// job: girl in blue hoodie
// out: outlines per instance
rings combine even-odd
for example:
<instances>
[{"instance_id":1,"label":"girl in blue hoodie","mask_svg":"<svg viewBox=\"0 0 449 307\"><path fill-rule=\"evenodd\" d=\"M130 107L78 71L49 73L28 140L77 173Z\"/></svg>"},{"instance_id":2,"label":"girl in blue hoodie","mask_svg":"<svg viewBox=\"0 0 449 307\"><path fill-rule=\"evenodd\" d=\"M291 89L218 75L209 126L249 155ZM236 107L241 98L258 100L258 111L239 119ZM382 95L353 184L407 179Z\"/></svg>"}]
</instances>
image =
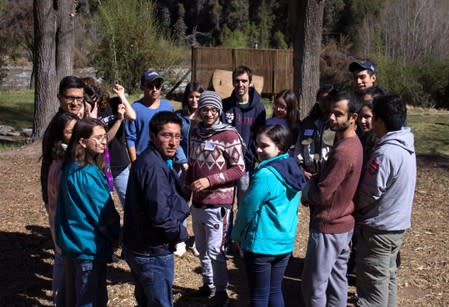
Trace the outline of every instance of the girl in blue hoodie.
<instances>
[{"instance_id":1,"label":"girl in blue hoodie","mask_svg":"<svg viewBox=\"0 0 449 307\"><path fill-rule=\"evenodd\" d=\"M270 125L264 127L259 133L256 140L258 158L260 163L252 175L250 186L239 209L232 234L232 239L239 244L244 253L244 259L247 273L250 292L250 306L284 306L284 301L282 293L282 279L294 246L298 217L298 211L300 199L300 192L306 183L304 173L293 159L289 157L287 152L290 146L290 130L280 125Z\"/></svg>"},{"instance_id":2,"label":"girl in blue hoodie","mask_svg":"<svg viewBox=\"0 0 449 307\"><path fill-rule=\"evenodd\" d=\"M63 291L65 298L65 306L97 306L102 307L107 305L106 273L106 264L111 261L113 248L118 243L120 228L120 219L113 202L106 177L103 171L104 167L104 154L107 140L105 128L99 120L91 118L87 118L77 122L65 156L63 173L61 177L57 203L55 224L56 242L61 249L64 266L64 277L65 281Z\"/></svg>"}]
</instances>

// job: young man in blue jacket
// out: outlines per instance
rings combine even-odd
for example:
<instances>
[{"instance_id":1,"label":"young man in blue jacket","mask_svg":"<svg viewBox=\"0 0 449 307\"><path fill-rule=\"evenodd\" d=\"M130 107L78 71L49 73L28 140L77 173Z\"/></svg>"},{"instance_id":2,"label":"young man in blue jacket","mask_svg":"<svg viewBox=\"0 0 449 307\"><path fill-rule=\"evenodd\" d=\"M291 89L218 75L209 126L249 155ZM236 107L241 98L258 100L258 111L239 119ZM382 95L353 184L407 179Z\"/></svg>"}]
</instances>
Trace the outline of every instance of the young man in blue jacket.
<instances>
[{"instance_id":1,"label":"young man in blue jacket","mask_svg":"<svg viewBox=\"0 0 449 307\"><path fill-rule=\"evenodd\" d=\"M129 177L124 213L123 241L125 258L129 265L135 282L135 296L139 306L172 306L172 288L174 276L174 264L173 253L176 243L187 241L188 234L183 222L189 214L189 207L182 196L182 192L177 175L173 169L173 158L180 143L182 121L172 112L163 111L155 114L150 123L151 140L147 149L140 154L132 165Z\"/></svg>"},{"instance_id":2,"label":"young man in blue jacket","mask_svg":"<svg viewBox=\"0 0 449 307\"><path fill-rule=\"evenodd\" d=\"M376 97L373 101L373 128L379 140L367 164L358 191L356 206L356 219L360 227L357 243L356 268L357 276L357 289L359 297L358 306L396 306L396 258L403 240L404 233L411 225L411 216L416 180L416 158L414 146L414 137L409 128L403 126L406 115L406 105L398 95Z\"/></svg>"},{"instance_id":3,"label":"young man in blue jacket","mask_svg":"<svg viewBox=\"0 0 449 307\"><path fill-rule=\"evenodd\" d=\"M250 174L254 170L257 158L256 147L256 135L259 128L265 125L266 117L266 112L259 94L252 85L252 72L250 68L246 66L237 66L232 73L232 78L234 89L230 97L223 100L223 110L221 117L221 122L234 126L244 142L244 157L246 173L237 181L237 204L241 203L246 192L249 186ZM228 247L231 246L231 237L233 216L233 212L231 209L228 233Z\"/></svg>"}]
</instances>

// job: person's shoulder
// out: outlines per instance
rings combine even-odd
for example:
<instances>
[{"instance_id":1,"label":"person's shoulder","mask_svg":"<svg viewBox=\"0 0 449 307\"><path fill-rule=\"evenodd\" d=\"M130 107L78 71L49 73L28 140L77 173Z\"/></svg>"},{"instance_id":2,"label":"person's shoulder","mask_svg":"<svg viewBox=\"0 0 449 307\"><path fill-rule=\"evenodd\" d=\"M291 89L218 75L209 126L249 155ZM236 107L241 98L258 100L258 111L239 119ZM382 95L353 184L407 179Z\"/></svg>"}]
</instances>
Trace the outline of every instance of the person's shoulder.
<instances>
[{"instance_id":1,"label":"person's shoulder","mask_svg":"<svg viewBox=\"0 0 449 307\"><path fill-rule=\"evenodd\" d=\"M173 107L172 103L168 100L164 98L161 98L160 100L160 104L159 108L164 110L173 111Z\"/></svg>"}]
</instances>

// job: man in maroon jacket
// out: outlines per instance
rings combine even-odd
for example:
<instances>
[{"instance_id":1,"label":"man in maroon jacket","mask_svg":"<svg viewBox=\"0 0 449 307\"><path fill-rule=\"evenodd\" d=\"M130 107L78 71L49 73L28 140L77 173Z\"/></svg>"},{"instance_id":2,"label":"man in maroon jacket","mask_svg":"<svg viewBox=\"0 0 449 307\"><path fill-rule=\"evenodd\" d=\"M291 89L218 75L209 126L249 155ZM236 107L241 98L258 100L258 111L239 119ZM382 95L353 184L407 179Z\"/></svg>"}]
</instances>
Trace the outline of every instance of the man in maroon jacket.
<instances>
[{"instance_id":1,"label":"man in maroon jacket","mask_svg":"<svg viewBox=\"0 0 449 307\"><path fill-rule=\"evenodd\" d=\"M302 290L306 306L347 306L347 289L348 285L346 275L348 261L350 252L349 243L351 239L355 223L353 215L354 207L354 197L360 177L362 167L363 153L362 146L355 132L358 110L357 99L351 92L338 92L330 96L332 100L330 122L331 129L337 133L334 146L324 167L320 174L312 178L307 188L303 191L302 202L310 205L311 214L310 231L302 281Z\"/></svg>"}]
</instances>

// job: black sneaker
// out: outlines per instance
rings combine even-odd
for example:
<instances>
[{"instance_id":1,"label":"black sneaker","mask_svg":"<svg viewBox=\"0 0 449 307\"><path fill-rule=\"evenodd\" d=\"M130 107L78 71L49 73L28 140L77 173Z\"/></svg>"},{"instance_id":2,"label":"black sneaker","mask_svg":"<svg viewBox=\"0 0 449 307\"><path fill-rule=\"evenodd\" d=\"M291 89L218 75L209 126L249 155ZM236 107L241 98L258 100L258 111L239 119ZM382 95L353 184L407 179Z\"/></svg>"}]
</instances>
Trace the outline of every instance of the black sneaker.
<instances>
[{"instance_id":1,"label":"black sneaker","mask_svg":"<svg viewBox=\"0 0 449 307\"><path fill-rule=\"evenodd\" d=\"M210 298L216 295L216 289L213 285L212 287L208 285L204 285L197 290L193 292L188 296L193 297L206 297Z\"/></svg>"},{"instance_id":2,"label":"black sneaker","mask_svg":"<svg viewBox=\"0 0 449 307\"><path fill-rule=\"evenodd\" d=\"M207 306L212 307L227 307L229 304L229 298L226 291L217 291L213 297L211 297L209 301Z\"/></svg>"}]
</instances>

